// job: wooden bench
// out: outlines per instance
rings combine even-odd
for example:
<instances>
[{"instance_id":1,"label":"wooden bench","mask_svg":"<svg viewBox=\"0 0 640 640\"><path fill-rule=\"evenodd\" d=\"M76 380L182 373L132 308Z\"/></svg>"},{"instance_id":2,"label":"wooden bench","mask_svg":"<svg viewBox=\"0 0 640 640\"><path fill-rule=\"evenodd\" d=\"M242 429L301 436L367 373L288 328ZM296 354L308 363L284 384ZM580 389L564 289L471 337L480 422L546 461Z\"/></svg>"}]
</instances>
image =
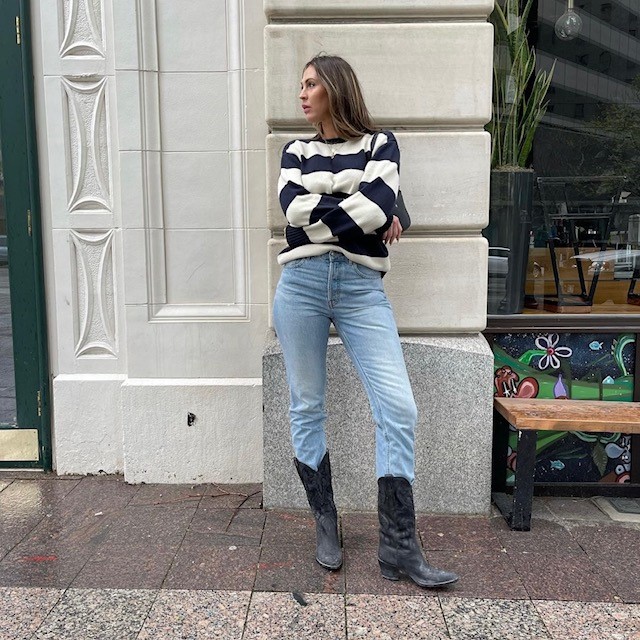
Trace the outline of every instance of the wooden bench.
<instances>
[{"instance_id":1,"label":"wooden bench","mask_svg":"<svg viewBox=\"0 0 640 640\"><path fill-rule=\"evenodd\" d=\"M556 400L505 398L494 398L494 409L511 425L518 431L518 440L514 488L512 501L503 493L494 493L494 502L505 517L512 530L529 531L533 496L537 430L596 432L618 432L626 434L640 434L640 402L571 400ZM503 458L496 461L499 466L504 462L502 473L506 471L506 449Z\"/></svg>"}]
</instances>

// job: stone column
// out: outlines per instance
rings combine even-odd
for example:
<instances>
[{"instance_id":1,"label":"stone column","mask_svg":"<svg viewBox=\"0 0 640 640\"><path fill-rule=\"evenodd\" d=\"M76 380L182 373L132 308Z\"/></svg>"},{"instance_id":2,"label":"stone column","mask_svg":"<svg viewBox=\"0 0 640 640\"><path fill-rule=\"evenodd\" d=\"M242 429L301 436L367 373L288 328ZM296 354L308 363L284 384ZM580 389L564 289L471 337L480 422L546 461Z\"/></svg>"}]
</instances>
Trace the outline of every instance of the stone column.
<instances>
[{"instance_id":1,"label":"stone column","mask_svg":"<svg viewBox=\"0 0 640 640\"><path fill-rule=\"evenodd\" d=\"M320 51L345 57L354 67L363 87L367 104L378 125L395 131L401 150L401 188L413 221L412 229L391 249L392 269L383 281L395 312L419 413L416 443L416 479L414 490L417 509L442 513L488 513L490 502L490 477L492 402L492 353L480 333L486 326L487 245L480 232L488 221L490 137L483 129L491 114L493 31L486 19L493 6L492 0L356 0L347 3L336 0L265 0L265 11L271 23L265 28L266 112L271 133L267 138L267 176L271 298L280 273L275 257L282 248L284 219L277 200L276 184L282 147L287 140L310 133L299 109L296 90L304 63ZM338 508L376 509L374 425L362 386L337 337L331 339L328 356L329 381L327 434L331 455ZM293 467L288 422L288 397L281 351L272 331L268 336L263 362L264 408L264 498L266 507L304 507L307 503Z\"/></svg>"}]
</instances>

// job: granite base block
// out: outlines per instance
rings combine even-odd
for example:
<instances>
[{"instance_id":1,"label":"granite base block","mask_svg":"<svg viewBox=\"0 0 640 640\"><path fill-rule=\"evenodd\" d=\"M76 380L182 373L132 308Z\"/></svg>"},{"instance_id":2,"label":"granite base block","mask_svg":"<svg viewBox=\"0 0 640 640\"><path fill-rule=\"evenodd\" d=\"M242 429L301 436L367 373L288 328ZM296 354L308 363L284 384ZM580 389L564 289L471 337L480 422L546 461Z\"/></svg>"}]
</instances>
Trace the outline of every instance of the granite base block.
<instances>
[{"instance_id":1,"label":"granite base block","mask_svg":"<svg viewBox=\"0 0 640 640\"><path fill-rule=\"evenodd\" d=\"M447 514L488 514L490 509L493 356L484 338L480 334L438 336L402 337L403 350L419 413L416 434L416 480L414 486L414 499L417 511ZM326 432L332 467L336 505L343 510L377 510L377 487L375 471L375 428L366 394L339 338L332 337L329 341L327 360L328 379ZM288 416L289 395L282 352L274 333L269 332L263 358L264 507L269 508L309 508L303 490L294 468Z\"/></svg>"}]
</instances>

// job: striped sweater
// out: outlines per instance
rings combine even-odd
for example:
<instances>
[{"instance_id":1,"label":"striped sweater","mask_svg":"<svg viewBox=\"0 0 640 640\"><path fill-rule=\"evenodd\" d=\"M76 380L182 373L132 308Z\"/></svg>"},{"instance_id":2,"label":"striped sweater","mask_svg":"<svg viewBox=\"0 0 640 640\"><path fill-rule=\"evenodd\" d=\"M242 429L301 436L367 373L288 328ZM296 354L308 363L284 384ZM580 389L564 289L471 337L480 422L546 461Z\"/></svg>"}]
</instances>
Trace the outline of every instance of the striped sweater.
<instances>
[{"instance_id":1,"label":"striped sweater","mask_svg":"<svg viewBox=\"0 0 640 640\"><path fill-rule=\"evenodd\" d=\"M392 214L399 188L399 149L394 135L388 130L345 141L338 138L325 141L318 138L292 141L283 150L278 190L280 203L287 219L285 234L287 245L278 256L279 265L301 257L315 256L331 251L339 251L351 260L382 272L389 271L390 265L387 248L382 240L382 234L392 223Z\"/></svg>"}]
</instances>

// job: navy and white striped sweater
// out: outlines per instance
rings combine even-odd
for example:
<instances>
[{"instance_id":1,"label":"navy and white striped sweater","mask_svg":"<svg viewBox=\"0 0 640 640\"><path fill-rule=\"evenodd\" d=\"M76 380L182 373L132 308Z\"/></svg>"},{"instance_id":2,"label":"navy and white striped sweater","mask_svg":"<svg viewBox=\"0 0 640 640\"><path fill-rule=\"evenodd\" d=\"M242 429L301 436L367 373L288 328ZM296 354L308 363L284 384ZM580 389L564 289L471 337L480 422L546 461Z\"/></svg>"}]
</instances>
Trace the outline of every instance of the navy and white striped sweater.
<instances>
[{"instance_id":1,"label":"navy and white striped sweater","mask_svg":"<svg viewBox=\"0 0 640 640\"><path fill-rule=\"evenodd\" d=\"M278 189L280 202L288 223L285 230L287 246L278 256L279 265L303 257L320 255L332 250L341 252L351 260L382 272L388 272L390 265L387 248L382 240L382 233L392 224L392 214L399 188L399 149L394 135L387 130L346 141L337 138L325 141L319 139L295 140L287 144L283 151Z\"/></svg>"}]
</instances>

